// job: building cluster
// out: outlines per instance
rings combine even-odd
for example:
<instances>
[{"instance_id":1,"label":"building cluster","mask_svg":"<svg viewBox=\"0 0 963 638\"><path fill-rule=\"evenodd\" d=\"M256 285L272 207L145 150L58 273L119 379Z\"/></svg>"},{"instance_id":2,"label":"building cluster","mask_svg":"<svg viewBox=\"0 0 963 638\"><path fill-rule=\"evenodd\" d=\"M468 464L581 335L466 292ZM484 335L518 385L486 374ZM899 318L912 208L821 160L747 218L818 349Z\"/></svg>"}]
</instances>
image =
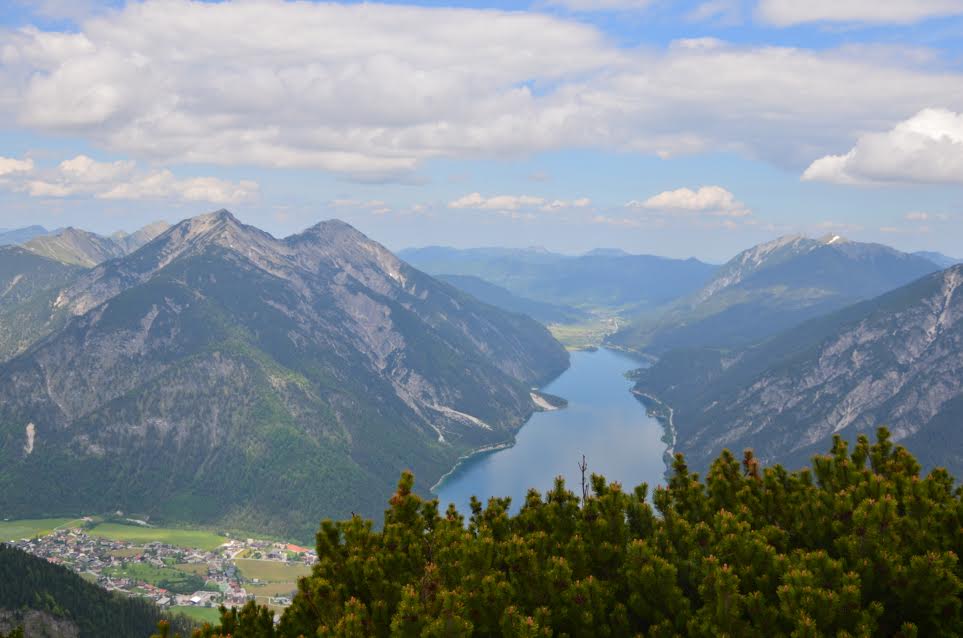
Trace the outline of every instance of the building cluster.
<instances>
[{"instance_id":1,"label":"building cluster","mask_svg":"<svg viewBox=\"0 0 963 638\"><path fill-rule=\"evenodd\" d=\"M102 538L88 534L83 528L57 530L45 536L17 541L8 544L53 563L62 565L110 591L147 598L164 608L188 606L209 607L242 605L256 596L251 590L261 583L256 579L245 578L234 563L234 559L245 558L312 565L317 559L315 551L293 545L257 539L225 539L225 544L210 551L185 548L157 542L143 544ZM181 577L197 576L193 581L204 586L194 591L173 591L163 586L163 579L158 580L156 574L176 574ZM257 601L281 608L291 603L289 597L280 595ZM137 573L152 574L156 577L138 578ZM155 569L136 569L136 564Z\"/></svg>"}]
</instances>

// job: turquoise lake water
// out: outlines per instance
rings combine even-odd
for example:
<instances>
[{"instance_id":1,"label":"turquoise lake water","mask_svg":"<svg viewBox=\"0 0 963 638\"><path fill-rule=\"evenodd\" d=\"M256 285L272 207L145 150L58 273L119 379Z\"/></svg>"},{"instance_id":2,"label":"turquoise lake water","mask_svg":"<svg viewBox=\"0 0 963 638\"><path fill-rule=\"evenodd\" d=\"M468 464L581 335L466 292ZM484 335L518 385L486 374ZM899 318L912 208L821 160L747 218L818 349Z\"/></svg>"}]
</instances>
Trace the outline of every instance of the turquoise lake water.
<instances>
[{"instance_id":1,"label":"turquoise lake water","mask_svg":"<svg viewBox=\"0 0 963 638\"><path fill-rule=\"evenodd\" d=\"M580 476L578 465L584 453L588 464L588 473L600 473L610 481L619 481L628 489L646 481L650 496L654 487L664 483L663 455L667 447L662 441L663 429L655 419L647 416L644 407L629 391L633 383L624 376L625 372L640 367L640 363L616 351L600 350L596 352L576 352L572 354L571 367L543 391L568 399L568 407L558 411L535 413L519 432L514 447L474 456L466 460L435 488L442 511L453 501L462 513L470 512L468 504L472 494L484 501L493 496L512 496L513 512L522 504L529 488L534 487L543 493L552 487L556 476L564 476L569 489L580 492Z\"/></svg>"}]
</instances>

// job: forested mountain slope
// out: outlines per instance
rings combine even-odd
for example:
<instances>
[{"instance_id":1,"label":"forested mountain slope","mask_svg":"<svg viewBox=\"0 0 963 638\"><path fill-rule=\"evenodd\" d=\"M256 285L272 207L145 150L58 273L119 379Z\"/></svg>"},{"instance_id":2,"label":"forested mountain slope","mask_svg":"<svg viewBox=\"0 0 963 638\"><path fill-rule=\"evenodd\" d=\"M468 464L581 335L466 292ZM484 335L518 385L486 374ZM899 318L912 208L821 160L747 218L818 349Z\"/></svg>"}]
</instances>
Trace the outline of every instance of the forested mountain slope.
<instances>
[{"instance_id":1,"label":"forested mountain slope","mask_svg":"<svg viewBox=\"0 0 963 638\"><path fill-rule=\"evenodd\" d=\"M567 352L535 320L494 309L416 270L344 223L331 220L282 241L241 223L224 210L182 222L131 255L106 262L83 275L57 296L55 307L74 316L63 328L0 368L0 511L11 516L122 510L164 518L263 530L309 538L321 517L378 511L399 470L415 467L424 477L424 490L469 449L508 440L535 408L529 389L557 375L569 365Z\"/></svg>"},{"instance_id":2,"label":"forested mountain slope","mask_svg":"<svg viewBox=\"0 0 963 638\"><path fill-rule=\"evenodd\" d=\"M37 340L61 326L66 317L66 312L57 310L54 306L58 292L82 274L83 269L39 256L23 248L14 246L0 247L0 362L23 351Z\"/></svg>"},{"instance_id":3,"label":"forested mountain slope","mask_svg":"<svg viewBox=\"0 0 963 638\"><path fill-rule=\"evenodd\" d=\"M11 632L19 626L25 628L25 638L132 638L148 636L162 617L160 609L147 600L129 598L108 592L99 586L89 583L76 573L7 545L0 544L0 634ZM188 632L192 626L184 620L175 620L174 631Z\"/></svg>"}]
</instances>

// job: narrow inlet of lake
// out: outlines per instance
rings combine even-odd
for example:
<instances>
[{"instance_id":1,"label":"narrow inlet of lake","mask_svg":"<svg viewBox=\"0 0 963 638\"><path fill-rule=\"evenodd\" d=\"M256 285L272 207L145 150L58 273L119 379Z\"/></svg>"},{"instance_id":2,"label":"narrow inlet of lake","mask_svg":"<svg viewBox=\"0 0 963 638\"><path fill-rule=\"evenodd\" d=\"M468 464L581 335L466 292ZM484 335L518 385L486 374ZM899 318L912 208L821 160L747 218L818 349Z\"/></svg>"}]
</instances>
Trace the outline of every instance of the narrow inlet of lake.
<instances>
[{"instance_id":1,"label":"narrow inlet of lake","mask_svg":"<svg viewBox=\"0 0 963 638\"><path fill-rule=\"evenodd\" d=\"M655 487L665 483L663 455L668 446L662 441L663 429L656 419L647 416L645 408L630 392L632 382L624 376L627 371L640 367L639 363L623 354L605 349L594 352L574 352L570 368L543 390L568 400L568 407L557 411L536 413L520 430L512 447L474 456L464 461L435 488L442 512L452 501L464 515L470 513L469 502L473 494L483 502L494 496L512 498L512 510L517 511L530 487L544 493L552 488L556 477L563 476L569 490L580 492L580 472L578 466L584 453L588 464L588 473L598 473L630 490L644 482L648 483L650 496Z\"/></svg>"}]
</instances>

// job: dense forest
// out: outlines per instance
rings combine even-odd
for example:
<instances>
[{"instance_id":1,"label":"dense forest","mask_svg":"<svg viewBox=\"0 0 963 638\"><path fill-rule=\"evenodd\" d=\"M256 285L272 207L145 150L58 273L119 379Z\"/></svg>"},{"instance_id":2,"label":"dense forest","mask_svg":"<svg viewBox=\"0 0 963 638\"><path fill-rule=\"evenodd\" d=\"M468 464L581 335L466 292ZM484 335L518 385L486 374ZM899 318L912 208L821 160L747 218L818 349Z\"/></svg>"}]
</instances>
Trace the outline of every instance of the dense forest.
<instances>
[{"instance_id":1,"label":"dense forest","mask_svg":"<svg viewBox=\"0 0 963 638\"><path fill-rule=\"evenodd\" d=\"M221 626L198 630L196 637L271 638L305 636L355 637L550 636L938 636L963 636L963 572L958 559L963 543L963 505L953 477L940 468L921 478L919 464L904 448L894 446L883 428L874 443L861 436L852 450L838 437L828 455L814 457L812 468L790 473L780 466L763 469L749 450L741 462L727 450L714 463L704 480L689 471L682 455L676 456L668 486L656 489L649 503L645 484L630 491L597 475L587 480L576 495L560 481L544 496L532 490L516 515L507 499L492 499L485 507L475 500L467 522L453 507L440 514L437 501L425 501L412 492L413 476L404 474L379 530L362 518L322 523L317 539L319 562L276 627L269 611L252 603L241 610L222 610ZM173 635L172 627L162 626L158 636Z\"/></svg>"},{"instance_id":2,"label":"dense forest","mask_svg":"<svg viewBox=\"0 0 963 638\"><path fill-rule=\"evenodd\" d=\"M0 544L0 610L14 613L29 610L42 612L73 627L80 638L106 638L148 636L162 618L161 610L149 601L116 595L86 581L70 570L6 545ZM179 632L190 632L193 625L186 619L174 619L174 629ZM14 628L12 636L19 637L18 628Z\"/></svg>"}]
</instances>

